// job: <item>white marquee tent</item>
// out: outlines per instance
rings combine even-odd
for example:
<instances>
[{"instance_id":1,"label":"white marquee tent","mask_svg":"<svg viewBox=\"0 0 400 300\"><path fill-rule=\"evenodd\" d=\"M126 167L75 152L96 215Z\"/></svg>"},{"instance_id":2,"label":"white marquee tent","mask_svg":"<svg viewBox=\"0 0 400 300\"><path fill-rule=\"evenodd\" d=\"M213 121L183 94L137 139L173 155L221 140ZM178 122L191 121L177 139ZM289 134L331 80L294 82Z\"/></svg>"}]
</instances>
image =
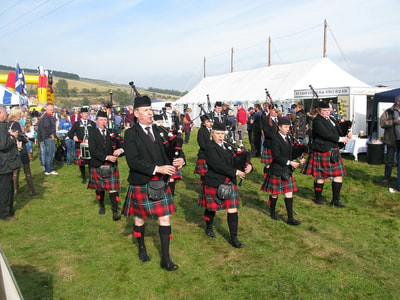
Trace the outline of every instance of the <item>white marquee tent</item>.
<instances>
[{"instance_id":1,"label":"white marquee tent","mask_svg":"<svg viewBox=\"0 0 400 300\"><path fill-rule=\"evenodd\" d=\"M197 116L200 112L199 103L206 105L208 93L213 106L216 101L220 101L232 104L237 101L243 101L245 108L257 102L264 102L266 98L265 88L267 88L273 100L278 104L285 104L286 108L293 102L295 90L308 89L310 84L315 88L353 87L362 88L369 88L369 85L359 80L342 69L334 63L329 58L320 58L312 60L296 63L281 65L274 65L247 71L229 73L221 75L208 77L201 80L198 85L187 94L175 102L175 105L182 111L185 104L192 109L192 116Z\"/></svg>"}]
</instances>

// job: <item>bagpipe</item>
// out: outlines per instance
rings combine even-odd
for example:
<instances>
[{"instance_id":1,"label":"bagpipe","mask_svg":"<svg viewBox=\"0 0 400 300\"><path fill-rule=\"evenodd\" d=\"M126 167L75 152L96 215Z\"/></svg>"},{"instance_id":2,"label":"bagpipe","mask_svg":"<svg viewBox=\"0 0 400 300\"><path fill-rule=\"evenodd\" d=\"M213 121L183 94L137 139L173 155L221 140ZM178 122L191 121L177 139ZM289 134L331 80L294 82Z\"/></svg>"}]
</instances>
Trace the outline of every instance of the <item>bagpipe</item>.
<instances>
[{"instance_id":1,"label":"bagpipe","mask_svg":"<svg viewBox=\"0 0 400 300\"><path fill-rule=\"evenodd\" d=\"M191 120L193 121L202 116L202 115L206 115L208 119L211 119L212 117L211 113L212 107L211 109L211 104L209 96L209 94L206 95L207 99L207 104L208 112L204 109L204 105L202 103L198 103L198 107L200 108L200 112L198 116Z\"/></svg>"},{"instance_id":2,"label":"bagpipe","mask_svg":"<svg viewBox=\"0 0 400 300\"><path fill-rule=\"evenodd\" d=\"M165 152L167 157L171 164L175 158L181 157L180 156L182 152L183 138L182 129L182 125L180 125L178 129L173 128L169 129L168 129L161 125L157 123L156 124L158 129L160 130L160 134Z\"/></svg>"},{"instance_id":3,"label":"bagpipe","mask_svg":"<svg viewBox=\"0 0 400 300\"><path fill-rule=\"evenodd\" d=\"M251 156L250 152L246 149L243 143L242 134L240 130L238 131L239 141L239 146L234 139L233 135L229 126L227 126L225 132L226 138L227 139L223 142L226 143L228 147L227 147L231 152L233 156L233 167L243 172L245 172L245 170L246 166L250 164L251 166ZM242 180L241 178L238 185L241 186L242 184Z\"/></svg>"},{"instance_id":4,"label":"bagpipe","mask_svg":"<svg viewBox=\"0 0 400 300\"><path fill-rule=\"evenodd\" d=\"M114 115L114 111L112 95L112 90L108 93L110 94L110 98L109 102L103 102L107 116L107 129L109 129L112 148L112 149L116 151L118 142L122 145L123 141L115 128Z\"/></svg>"}]
</instances>

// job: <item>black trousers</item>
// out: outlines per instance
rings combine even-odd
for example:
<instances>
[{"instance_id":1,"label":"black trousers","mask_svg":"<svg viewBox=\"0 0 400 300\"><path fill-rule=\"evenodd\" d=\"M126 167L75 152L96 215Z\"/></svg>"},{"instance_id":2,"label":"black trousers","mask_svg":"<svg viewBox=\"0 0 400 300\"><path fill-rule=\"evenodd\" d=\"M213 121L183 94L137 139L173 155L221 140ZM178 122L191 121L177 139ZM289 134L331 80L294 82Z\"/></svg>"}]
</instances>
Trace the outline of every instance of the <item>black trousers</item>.
<instances>
[{"instance_id":1,"label":"black trousers","mask_svg":"<svg viewBox=\"0 0 400 300\"><path fill-rule=\"evenodd\" d=\"M12 216L13 212L14 192L13 181L13 172L5 174L0 174L0 217L1 219L5 219L11 216Z\"/></svg>"}]
</instances>

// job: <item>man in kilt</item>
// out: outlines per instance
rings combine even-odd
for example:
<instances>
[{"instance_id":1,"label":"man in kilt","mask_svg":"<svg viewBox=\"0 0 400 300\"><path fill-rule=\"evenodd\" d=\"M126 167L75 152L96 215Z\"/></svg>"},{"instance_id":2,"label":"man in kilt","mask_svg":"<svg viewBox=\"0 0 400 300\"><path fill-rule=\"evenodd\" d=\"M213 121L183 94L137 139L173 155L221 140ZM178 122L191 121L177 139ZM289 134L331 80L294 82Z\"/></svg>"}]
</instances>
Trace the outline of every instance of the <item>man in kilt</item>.
<instances>
[{"instance_id":1,"label":"man in kilt","mask_svg":"<svg viewBox=\"0 0 400 300\"><path fill-rule=\"evenodd\" d=\"M346 206L340 202L340 191L342 186L342 182L345 171L339 149L339 142L346 143L352 136L351 132L344 137L340 137L338 126L330 117L330 113L329 102L325 100L320 100L318 104L318 114L314 119L312 125L312 141L310 145L311 153L308 158L301 171L302 174L311 175L314 177L314 187L315 197L314 202L319 205L323 205L322 195L325 179L333 178L332 185L332 200L330 203L331 206L342 207Z\"/></svg>"},{"instance_id":2,"label":"man in kilt","mask_svg":"<svg viewBox=\"0 0 400 300\"><path fill-rule=\"evenodd\" d=\"M125 139L124 148L128 165L130 169L128 180L129 186L122 212L127 217L134 216L134 221L133 234L137 239L139 250L139 259L144 262L150 261L146 248L144 240L145 230L145 219L148 217L156 217L159 221L159 234L161 242L161 251L162 255L161 264L161 268L171 271L178 269L178 265L174 264L171 259L169 253L171 234L171 227L169 215L175 214L176 208L169 184L169 177L174 175L176 168L181 168L185 163L184 156L181 151L179 158L174 158L171 165L163 146L159 128L153 124L153 114L150 97L144 96L137 96L134 102L134 113L138 122L131 128L125 132ZM164 180L165 182L164 194L161 200L149 199L148 190L149 181Z\"/></svg>"},{"instance_id":3,"label":"man in kilt","mask_svg":"<svg viewBox=\"0 0 400 300\"><path fill-rule=\"evenodd\" d=\"M206 173L208 169L205 158L205 151L206 147L210 141L210 135L212 128L213 123L212 119L208 114L200 115L201 123L202 121L201 126L199 130L198 129L197 141L199 146L198 157L195 168L194 173L200 175L200 183L203 184L203 178Z\"/></svg>"},{"instance_id":4,"label":"man in kilt","mask_svg":"<svg viewBox=\"0 0 400 300\"><path fill-rule=\"evenodd\" d=\"M197 205L205 208L204 217L206 224L206 234L210 237L215 238L215 234L213 230L213 220L215 216L215 212L223 209L227 209L227 221L231 238L231 243L233 247L240 248L244 246L237 238L238 228L238 209L240 206L240 202L237 185L236 176L239 176L242 180L252 169L252 164L247 165L244 172L234 168L234 160L232 151L228 149L230 147L224 142L225 134L225 123L214 122L211 133L212 141L207 144L204 152L208 168L207 172L204 176L204 181L198 198ZM228 199L221 199L217 192L220 185L225 184L230 185L231 191Z\"/></svg>"},{"instance_id":5,"label":"man in kilt","mask_svg":"<svg viewBox=\"0 0 400 300\"><path fill-rule=\"evenodd\" d=\"M277 134L272 138L271 143L272 162L270 166L267 170L266 177L260 190L271 193L268 203L271 217L274 220L279 220L275 210L278 197L279 194L284 194L284 199L288 217L287 222L290 225L298 225L302 223L293 217L293 192L298 191L292 174L292 170L298 167L300 163L292 160L292 143L287 134L290 131L291 121L289 117L283 117L278 119L278 126L279 130Z\"/></svg>"},{"instance_id":6,"label":"man in kilt","mask_svg":"<svg viewBox=\"0 0 400 300\"><path fill-rule=\"evenodd\" d=\"M263 139L263 150L261 156L261 160L265 165L265 169L269 168L272 162L271 146L272 139L276 134L278 130L278 115L276 107L272 103L268 107L268 112L264 111L261 116L261 128Z\"/></svg>"},{"instance_id":7,"label":"man in kilt","mask_svg":"<svg viewBox=\"0 0 400 300\"><path fill-rule=\"evenodd\" d=\"M120 220L121 216L118 210L118 205L119 199L118 192L121 187L117 162L118 158L124 154L121 139L115 136L115 131L111 132L106 126L108 118L106 112L100 110L97 115L96 126L92 126L89 133L89 149L91 156L89 163L90 176L89 179L88 189L95 189L97 198L100 206L99 214L101 215L105 214L105 206L104 201L105 191L109 191L109 195L113 214L113 220L116 221Z\"/></svg>"},{"instance_id":8,"label":"man in kilt","mask_svg":"<svg viewBox=\"0 0 400 300\"><path fill-rule=\"evenodd\" d=\"M85 164L89 164L89 159L82 158L81 154L80 146L81 142L87 141L89 134L90 129L96 127L96 123L88 119L88 110L86 107L82 107L80 112L81 118L80 120L75 122L71 128L68 133L68 138L75 140L75 156L74 163L79 165L79 169L81 173L82 179L82 184L86 184Z\"/></svg>"}]
</instances>

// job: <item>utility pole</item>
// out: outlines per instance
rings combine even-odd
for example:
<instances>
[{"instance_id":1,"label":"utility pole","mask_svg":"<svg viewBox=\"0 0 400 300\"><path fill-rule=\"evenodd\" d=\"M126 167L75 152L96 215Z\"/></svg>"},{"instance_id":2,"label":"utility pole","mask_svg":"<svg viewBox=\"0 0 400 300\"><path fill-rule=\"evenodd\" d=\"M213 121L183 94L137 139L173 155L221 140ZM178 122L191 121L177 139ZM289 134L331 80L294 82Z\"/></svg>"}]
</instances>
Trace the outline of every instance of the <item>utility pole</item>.
<instances>
[{"instance_id":1,"label":"utility pole","mask_svg":"<svg viewBox=\"0 0 400 300\"><path fill-rule=\"evenodd\" d=\"M233 57L234 51L232 46L231 53L231 74L233 71Z\"/></svg>"},{"instance_id":2,"label":"utility pole","mask_svg":"<svg viewBox=\"0 0 400 300\"><path fill-rule=\"evenodd\" d=\"M204 55L203 66L203 78L207 77L206 76L206 58Z\"/></svg>"},{"instance_id":3,"label":"utility pole","mask_svg":"<svg viewBox=\"0 0 400 300\"><path fill-rule=\"evenodd\" d=\"M269 36L268 41L268 66L271 66L271 39Z\"/></svg>"},{"instance_id":4,"label":"utility pole","mask_svg":"<svg viewBox=\"0 0 400 300\"><path fill-rule=\"evenodd\" d=\"M323 56L325 59L326 55L326 39L327 23L325 18L324 23L324 34L323 49Z\"/></svg>"}]
</instances>

